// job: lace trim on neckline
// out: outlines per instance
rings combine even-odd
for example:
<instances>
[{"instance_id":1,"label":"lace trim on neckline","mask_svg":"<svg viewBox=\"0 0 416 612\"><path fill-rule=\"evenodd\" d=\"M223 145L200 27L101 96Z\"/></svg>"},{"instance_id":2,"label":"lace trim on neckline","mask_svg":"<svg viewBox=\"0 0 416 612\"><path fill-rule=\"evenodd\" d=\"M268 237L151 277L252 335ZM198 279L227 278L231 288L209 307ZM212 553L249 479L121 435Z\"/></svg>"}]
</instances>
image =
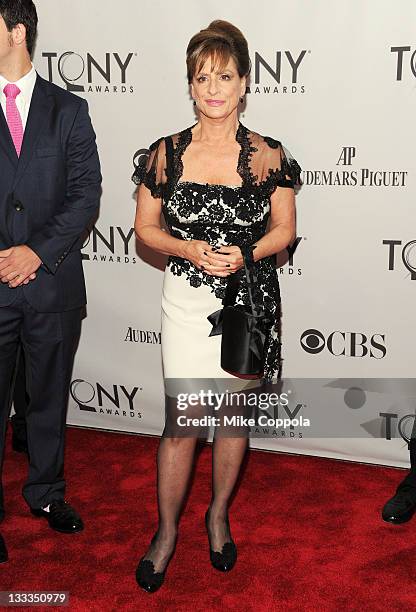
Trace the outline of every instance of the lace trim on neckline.
<instances>
[{"instance_id":1,"label":"lace trim on neckline","mask_svg":"<svg viewBox=\"0 0 416 612\"><path fill-rule=\"evenodd\" d=\"M193 135L192 131L197 123L179 132L176 145L170 147L170 154L167 150L165 171L167 182L156 186L156 172L153 168L143 176L145 184L152 186L152 193L167 200L169 200L178 184L183 184L189 186L193 184L200 187L213 188L218 187L240 193L245 197L249 197L253 194L262 198L269 198L277 183L284 187L293 187L295 182L299 182L300 168L295 160L287 160L284 156L280 168L275 170L270 168L264 179L258 182L258 175L253 174L251 166L252 155L259 150L252 143L250 139L250 130L239 121L235 137L240 146L236 171L242 180L242 185L226 185L222 184L180 180L183 175L184 167L182 159L185 151L192 141ZM278 148L281 143L270 138L263 137L271 148Z\"/></svg>"}]
</instances>

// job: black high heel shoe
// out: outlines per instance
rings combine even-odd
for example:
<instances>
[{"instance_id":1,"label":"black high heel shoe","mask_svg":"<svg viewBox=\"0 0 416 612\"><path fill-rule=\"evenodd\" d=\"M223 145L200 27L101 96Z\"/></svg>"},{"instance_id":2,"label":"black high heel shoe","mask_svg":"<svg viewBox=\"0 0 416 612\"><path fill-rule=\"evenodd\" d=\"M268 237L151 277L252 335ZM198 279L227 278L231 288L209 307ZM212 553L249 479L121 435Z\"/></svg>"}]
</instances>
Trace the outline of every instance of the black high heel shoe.
<instances>
[{"instance_id":1,"label":"black high heel shoe","mask_svg":"<svg viewBox=\"0 0 416 612\"><path fill-rule=\"evenodd\" d=\"M136 570L136 581L141 588L150 593L157 591L163 584L167 568L176 548L176 541L175 545L163 571L161 572L155 572L154 563L149 559L145 559L144 555L140 560ZM156 538L157 534L155 534L151 541L151 545Z\"/></svg>"},{"instance_id":2,"label":"black high heel shoe","mask_svg":"<svg viewBox=\"0 0 416 612\"><path fill-rule=\"evenodd\" d=\"M212 550L210 540L208 523L209 507L205 514L205 523L208 535L210 550L210 560L213 567L218 570L223 572L227 572L233 569L237 559L237 548L232 538L229 542L225 542L220 552ZM229 520L227 515L226 521L229 531L230 529Z\"/></svg>"}]
</instances>

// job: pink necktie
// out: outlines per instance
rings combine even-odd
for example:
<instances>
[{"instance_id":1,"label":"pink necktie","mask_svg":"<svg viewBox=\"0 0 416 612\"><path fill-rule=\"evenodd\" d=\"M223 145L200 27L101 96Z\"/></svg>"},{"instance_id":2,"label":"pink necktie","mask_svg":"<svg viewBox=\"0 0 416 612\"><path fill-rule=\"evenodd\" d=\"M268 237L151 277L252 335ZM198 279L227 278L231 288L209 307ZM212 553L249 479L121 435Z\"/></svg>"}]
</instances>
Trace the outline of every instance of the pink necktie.
<instances>
[{"instance_id":1,"label":"pink necktie","mask_svg":"<svg viewBox=\"0 0 416 612\"><path fill-rule=\"evenodd\" d=\"M8 125L14 145L18 156L20 156L24 133L22 121L16 102L16 97L22 92L17 85L9 83L4 88L4 93L6 97L6 116Z\"/></svg>"}]
</instances>

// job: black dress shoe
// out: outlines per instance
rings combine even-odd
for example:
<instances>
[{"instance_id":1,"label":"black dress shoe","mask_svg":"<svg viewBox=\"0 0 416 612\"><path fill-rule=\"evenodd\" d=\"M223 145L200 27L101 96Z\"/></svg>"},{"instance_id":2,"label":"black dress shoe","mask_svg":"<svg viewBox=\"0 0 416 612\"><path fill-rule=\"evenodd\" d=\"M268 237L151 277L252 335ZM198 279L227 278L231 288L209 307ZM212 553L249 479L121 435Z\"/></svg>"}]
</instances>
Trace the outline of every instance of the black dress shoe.
<instances>
[{"instance_id":1,"label":"black dress shoe","mask_svg":"<svg viewBox=\"0 0 416 612\"><path fill-rule=\"evenodd\" d=\"M229 542L225 542L220 552L212 550L210 542L208 522L209 508L205 515L205 521L210 547L210 560L213 567L218 570L223 572L227 572L233 569L237 559L237 549L232 537ZM227 516L226 522L229 529L230 529L228 517Z\"/></svg>"},{"instance_id":2,"label":"black dress shoe","mask_svg":"<svg viewBox=\"0 0 416 612\"><path fill-rule=\"evenodd\" d=\"M69 503L63 500L55 500L50 503L48 512L42 509L30 509L33 515L46 518L51 528L62 533L74 533L82 531L84 527L81 518L75 510L71 507Z\"/></svg>"},{"instance_id":3,"label":"black dress shoe","mask_svg":"<svg viewBox=\"0 0 416 612\"><path fill-rule=\"evenodd\" d=\"M12 447L15 452L28 454L28 450L27 439L22 438L18 437L13 431L12 440Z\"/></svg>"},{"instance_id":4,"label":"black dress shoe","mask_svg":"<svg viewBox=\"0 0 416 612\"><path fill-rule=\"evenodd\" d=\"M162 572L155 572L154 563L149 559L145 559L144 556L140 559L136 572L136 581L141 588L150 593L157 591L163 584L168 565L174 553L175 548L174 548L164 569ZM151 540L151 545L157 537L157 532Z\"/></svg>"},{"instance_id":5,"label":"black dress shoe","mask_svg":"<svg viewBox=\"0 0 416 612\"><path fill-rule=\"evenodd\" d=\"M416 487L406 484L399 487L396 493L385 505L382 511L382 517L384 521L396 524L405 523L411 519L416 510Z\"/></svg>"},{"instance_id":6,"label":"black dress shoe","mask_svg":"<svg viewBox=\"0 0 416 612\"><path fill-rule=\"evenodd\" d=\"M6 545L4 540L2 536L0 534L0 563L4 563L8 561L8 553Z\"/></svg>"},{"instance_id":7,"label":"black dress shoe","mask_svg":"<svg viewBox=\"0 0 416 612\"><path fill-rule=\"evenodd\" d=\"M136 570L136 580L139 586L146 591L150 593L157 591L162 585L165 577L166 569L162 572L155 572L153 562L149 559L145 559L142 557L140 561Z\"/></svg>"}]
</instances>

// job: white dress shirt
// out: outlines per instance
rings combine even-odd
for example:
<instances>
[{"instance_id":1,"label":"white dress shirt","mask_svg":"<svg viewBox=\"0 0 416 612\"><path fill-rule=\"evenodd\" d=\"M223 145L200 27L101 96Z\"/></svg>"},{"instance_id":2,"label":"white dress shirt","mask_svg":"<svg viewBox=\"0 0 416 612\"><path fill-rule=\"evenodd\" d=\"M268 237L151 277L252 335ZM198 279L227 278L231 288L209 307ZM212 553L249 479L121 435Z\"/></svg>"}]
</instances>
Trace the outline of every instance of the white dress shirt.
<instances>
[{"instance_id":1,"label":"white dress shirt","mask_svg":"<svg viewBox=\"0 0 416 612\"><path fill-rule=\"evenodd\" d=\"M36 81L37 75L33 63L31 70L23 77L14 83L21 91L16 98L16 104L22 120L23 129L25 129L30 107L32 96ZM5 118L6 116L6 97L4 93L4 88L9 82L0 73L0 102Z\"/></svg>"}]
</instances>

